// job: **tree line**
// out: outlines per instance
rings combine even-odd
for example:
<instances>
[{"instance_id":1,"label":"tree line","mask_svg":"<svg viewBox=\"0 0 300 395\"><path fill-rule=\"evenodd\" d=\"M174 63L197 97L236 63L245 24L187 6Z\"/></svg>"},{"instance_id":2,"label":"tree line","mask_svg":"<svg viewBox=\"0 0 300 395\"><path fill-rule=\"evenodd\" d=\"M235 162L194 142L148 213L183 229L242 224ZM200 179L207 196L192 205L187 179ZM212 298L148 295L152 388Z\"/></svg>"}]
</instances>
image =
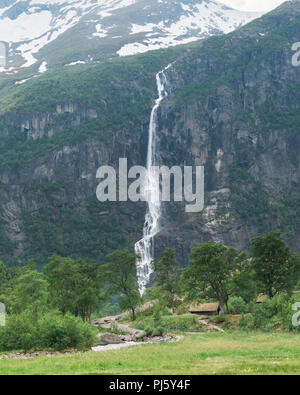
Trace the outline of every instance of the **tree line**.
<instances>
[{"instance_id":1,"label":"tree line","mask_svg":"<svg viewBox=\"0 0 300 395\"><path fill-rule=\"evenodd\" d=\"M156 275L154 282L157 288L156 294L158 298L173 310L178 303L182 303L182 296L189 301L218 300L220 314L224 314L228 306L229 297L241 297L246 304L256 299L261 294L265 295L271 299L280 294L291 295L300 279L300 255L292 253L279 232L270 232L263 236L254 237L251 242L250 253L243 252L239 253L235 248L212 242L203 243L192 249L188 266L182 270L176 261L175 250L167 249L154 264Z\"/></svg>"},{"instance_id":2,"label":"tree line","mask_svg":"<svg viewBox=\"0 0 300 395\"><path fill-rule=\"evenodd\" d=\"M266 295L271 299L280 294L291 295L300 278L300 256L291 252L279 232L272 232L252 239L249 253L239 253L236 249L212 242L203 243L192 249L188 266L183 269L176 260L176 252L169 248L162 252L159 257L152 262L154 273L151 286L143 297L139 294L136 266L137 255L129 251L118 250L108 255L104 264L96 263L81 259L75 260L68 257L52 256L42 272L36 270L36 264L33 260L23 267L7 267L0 262L0 301L6 305L8 316L8 324L5 329L1 328L2 350L6 347L5 342L10 342L15 350L25 343L29 346L35 345L35 340L26 341L26 333L40 327L35 337L39 339L48 334L42 346L52 345L56 348L85 343L82 338L93 339L92 333L84 323L89 323L94 315L98 317L105 314L103 306L114 306L116 311L130 311L132 320L136 318L137 308L148 299L157 300L163 306L168 307L174 314L184 302L199 302L211 300L218 301L221 315L228 311L228 301L230 297L238 297L246 303L255 300L260 293ZM23 340L16 344L13 340L18 333ZM77 340L71 339L75 331L78 335Z\"/></svg>"}]
</instances>

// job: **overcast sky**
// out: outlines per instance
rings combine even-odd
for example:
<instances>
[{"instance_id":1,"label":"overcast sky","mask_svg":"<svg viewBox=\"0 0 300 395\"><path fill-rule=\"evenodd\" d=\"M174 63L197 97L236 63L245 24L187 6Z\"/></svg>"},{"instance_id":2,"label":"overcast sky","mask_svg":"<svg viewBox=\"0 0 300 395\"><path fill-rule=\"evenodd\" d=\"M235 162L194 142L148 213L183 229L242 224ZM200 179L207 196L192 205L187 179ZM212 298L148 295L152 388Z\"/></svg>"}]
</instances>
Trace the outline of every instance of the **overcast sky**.
<instances>
[{"instance_id":1,"label":"overcast sky","mask_svg":"<svg viewBox=\"0 0 300 395\"><path fill-rule=\"evenodd\" d=\"M273 9L283 3L286 0L218 0L221 2L233 8L245 11L269 11Z\"/></svg>"}]
</instances>

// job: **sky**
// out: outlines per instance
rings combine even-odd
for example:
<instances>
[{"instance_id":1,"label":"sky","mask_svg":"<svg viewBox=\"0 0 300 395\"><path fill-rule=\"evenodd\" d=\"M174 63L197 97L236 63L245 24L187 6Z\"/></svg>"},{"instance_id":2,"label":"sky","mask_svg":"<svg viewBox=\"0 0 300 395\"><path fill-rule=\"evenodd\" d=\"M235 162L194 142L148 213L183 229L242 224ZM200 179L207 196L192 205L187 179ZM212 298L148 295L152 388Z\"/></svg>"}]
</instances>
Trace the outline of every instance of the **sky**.
<instances>
[{"instance_id":1,"label":"sky","mask_svg":"<svg viewBox=\"0 0 300 395\"><path fill-rule=\"evenodd\" d=\"M248 11L270 11L278 6L284 2L286 1L284 0L218 0L221 2L231 7L239 10Z\"/></svg>"}]
</instances>

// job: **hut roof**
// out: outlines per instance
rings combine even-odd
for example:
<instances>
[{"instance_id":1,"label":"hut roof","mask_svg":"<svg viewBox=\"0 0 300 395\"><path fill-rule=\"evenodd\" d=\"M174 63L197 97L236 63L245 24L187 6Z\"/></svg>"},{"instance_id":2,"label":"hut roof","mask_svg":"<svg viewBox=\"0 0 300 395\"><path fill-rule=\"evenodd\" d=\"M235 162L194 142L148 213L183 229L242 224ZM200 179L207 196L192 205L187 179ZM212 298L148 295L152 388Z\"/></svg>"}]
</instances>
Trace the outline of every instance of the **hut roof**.
<instances>
[{"instance_id":1,"label":"hut roof","mask_svg":"<svg viewBox=\"0 0 300 395\"><path fill-rule=\"evenodd\" d=\"M198 313L205 312L216 312L218 308L219 304L216 302L214 303L207 303L196 305L191 305L189 309L190 312L200 312Z\"/></svg>"}]
</instances>

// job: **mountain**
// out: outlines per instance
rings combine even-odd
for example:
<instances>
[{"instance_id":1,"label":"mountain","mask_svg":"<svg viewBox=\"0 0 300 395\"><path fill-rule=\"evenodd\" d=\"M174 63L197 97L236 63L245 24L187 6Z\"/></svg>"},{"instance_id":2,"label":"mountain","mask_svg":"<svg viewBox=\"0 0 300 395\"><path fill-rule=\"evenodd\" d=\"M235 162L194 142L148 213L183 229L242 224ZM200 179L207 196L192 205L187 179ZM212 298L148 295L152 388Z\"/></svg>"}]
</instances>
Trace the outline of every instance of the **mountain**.
<instances>
[{"instance_id":1,"label":"mountain","mask_svg":"<svg viewBox=\"0 0 300 395\"><path fill-rule=\"evenodd\" d=\"M186 213L181 203L163 204L163 228L156 238L156 254L166 247L175 247L178 259L183 265L187 262L189 250L199 242L214 240L244 250L248 248L251 237L272 229L281 230L293 250L299 251L300 239L300 158L300 68L292 65L292 45L300 40L300 0L285 3L274 11L227 35L213 37L187 44L127 57L118 57L101 63L79 64L73 67L59 67L19 85L13 80L5 83L0 91L0 258L11 265L34 257L42 266L53 252L64 256L85 257L102 261L106 254L117 248L133 247L134 243L141 239L146 207L144 202L99 203L95 195L97 185L96 172L99 166L107 164L117 167L119 158L127 157L130 165L144 165L147 151L149 119L157 94L155 74L171 63L171 67L165 72L169 96L163 102L158 112L158 151L161 163L168 165L197 164L205 166L205 207L202 213Z\"/></svg>"},{"instance_id":2,"label":"mountain","mask_svg":"<svg viewBox=\"0 0 300 395\"><path fill-rule=\"evenodd\" d=\"M33 71L42 72L53 66L81 63L90 63L116 56L129 55L190 42L212 35L227 33L259 16L259 13L250 13L233 10L213 0L107 0L103 1L89 0L9 0L0 3L0 39L9 43L10 55L9 68L0 70L9 75L13 75L19 72L23 73L32 67Z\"/></svg>"}]
</instances>

